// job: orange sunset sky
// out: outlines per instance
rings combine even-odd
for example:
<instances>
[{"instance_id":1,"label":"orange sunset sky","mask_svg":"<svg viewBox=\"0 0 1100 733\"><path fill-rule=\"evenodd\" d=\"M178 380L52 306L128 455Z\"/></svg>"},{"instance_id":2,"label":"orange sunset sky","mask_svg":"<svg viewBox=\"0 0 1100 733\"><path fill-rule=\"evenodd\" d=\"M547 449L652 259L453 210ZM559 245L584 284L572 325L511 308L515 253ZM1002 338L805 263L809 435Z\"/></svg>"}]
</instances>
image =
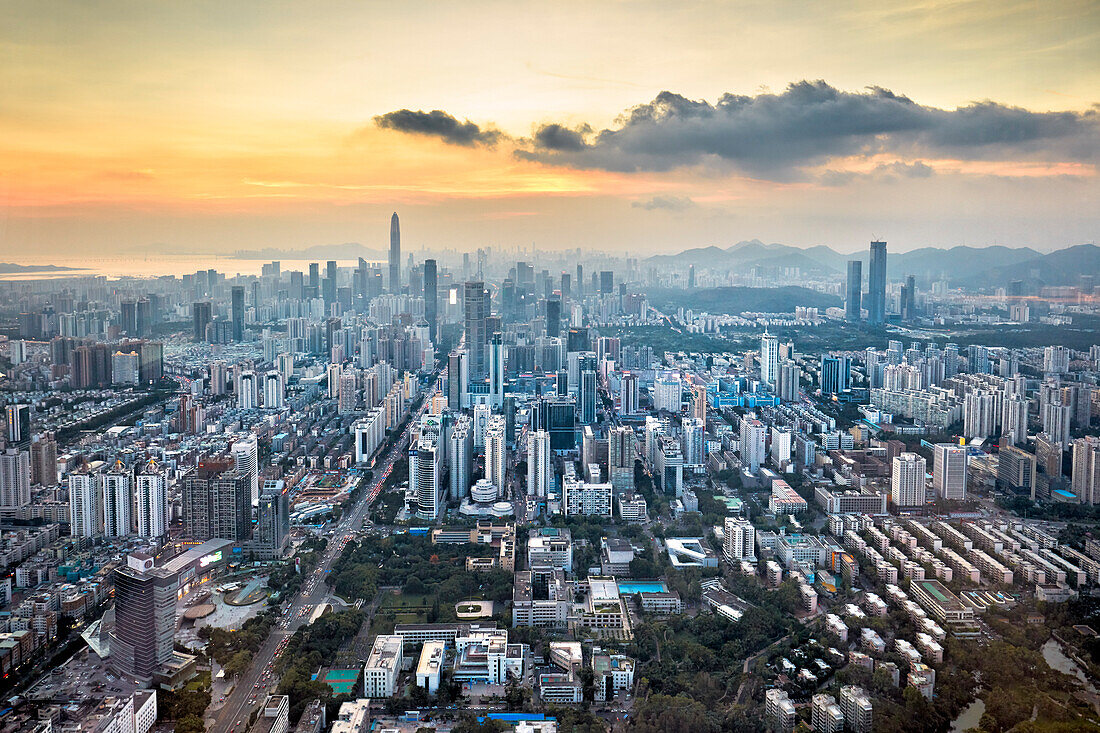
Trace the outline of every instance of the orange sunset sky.
<instances>
[{"instance_id":1,"label":"orange sunset sky","mask_svg":"<svg viewBox=\"0 0 1100 733\"><path fill-rule=\"evenodd\" d=\"M1005 244L1046 250L1095 240L1100 217L1100 3L1091 0L861 2L318 2L35 2L0 3L0 260L27 261L121 252L212 253L266 247L293 249L352 241L383 249L391 210L400 211L407 249L493 246L578 247L644 254L753 238L853 251L878 234L899 251L922 246Z\"/></svg>"}]
</instances>

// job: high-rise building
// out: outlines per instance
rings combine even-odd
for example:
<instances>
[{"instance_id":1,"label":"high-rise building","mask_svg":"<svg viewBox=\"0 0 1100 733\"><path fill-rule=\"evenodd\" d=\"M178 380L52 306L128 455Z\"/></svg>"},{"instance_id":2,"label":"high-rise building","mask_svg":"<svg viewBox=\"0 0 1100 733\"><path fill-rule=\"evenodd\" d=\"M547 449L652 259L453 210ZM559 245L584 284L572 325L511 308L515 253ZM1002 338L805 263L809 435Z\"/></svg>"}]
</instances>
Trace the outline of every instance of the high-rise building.
<instances>
[{"instance_id":1,"label":"high-rise building","mask_svg":"<svg viewBox=\"0 0 1100 733\"><path fill-rule=\"evenodd\" d=\"M201 461L197 468L184 477L182 495L182 510L186 537L197 540L222 539L240 542L251 540L252 494L251 476L230 469L230 461Z\"/></svg>"},{"instance_id":2,"label":"high-rise building","mask_svg":"<svg viewBox=\"0 0 1100 733\"><path fill-rule=\"evenodd\" d=\"M202 342L206 340L207 327L212 321L212 304L209 302L193 302L192 307L193 335L193 340L197 342Z\"/></svg>"},{"instance_id":3,"label":"high-rise building","mask_svg":"<svg viewBox=\"0 0 1100 733\"><path fill-rule=\"evenodd\" d=\"M550 434L545 430L536 430L528 434L528 465L527 492L529 496L542 498L546 497L552 483L551 453L550 446Z\"/></svg>"},{"instance_id":4,"label":"high-rise building","mask_svg":"<svg viewBox=\"0 0 1100 733\"><path fill-rule=\"evenodd\" d=\"M822 395L830 395L839 394L850 391L851 359L847 356L836 356L822 355L820 364L821 386Z\"/></svg>"},{"instance_id":5,"label":"high-rise building","mask_svg":"<svg viewBox=\"0 0 1100 733\"><path fill-rule=\"evenodd\" d=\"M390 239L389 258L388 262L389 268L389 288L390 292L396 294L400 292L400 258L401 254L400 233L400 227L398 214L394 212L391 217L390 228Z\"/></svg>"},{"instance_id":6,"label":"high-rise building","mask_svg":"<svg viewBox=\"0 0 1100 733\"><path fill-rule=\"evenodd\" d=\"M674 413L679 413L681 409L682 395L682 383L678 375L671 375L657 378L654 383L653 401L655 410L659 411L663 410Z\"/></svg>"},{"instance_id":7,"label":"high-rise building","mask_svg":"<svg viewBox=\"0 0 1100 733\"><path fill-rule=\"evenodd\" d=\"M491 337L488 349L489 367L489 399L491 407L498 409L502 407L504 395L505 353L502 334L496 331Z\"/></svg>"},{"instance_id":8,"label":"high-rise building","mask_svg":"<svg viewBox=\"0 0 1100 733\"><path fill-rule=\"evenodd\" d=\"M471 381L482 381L488 376L487 341L486 322L489 314L489 305L484 283L479 280L465 283L464 294L465 328L465 348L469 355L469 373Z\"/></svg>"},{"instance_id":9,"label":"high-rise building","mask_svg":"<svg viewBox=\"0 0 1100 733\"><path fill-rule=\"evenodd\" d=\"M102 496L99 475L88 471L80 471L68 474L69 505L70 509L70 534L75 537L100 537L103 532L103 519Z\"/></svg>"},{"instance_id":10,"label":"high-rise building","mask_svg":"<svg viewBox=\"0 0 1100 733\"><path fill-rule=\"evenodd\" d=\"M163 665L171 660L174 652L174 637L176 629L176 604L179 579L178 574L154 567L153 557L142 553L128 555L126 563L116 568L113 574L115 593L114 626L110 636L110 665L118 672L128 677L148 679Z\"/></svg>"},{"instance_id":11,"label":"high-rise building","mask_svg":"<svg viewBox=\"0 0 1100 733\"><path fill-rule=\"evenodd\" d=\"M264 376L264 408L277 410L282 409L285 405L285 378L283 372L276 370L272 370L267 372ZM280 357L289 355L283 354L279 354Z\"/></svg>"},{"instance_id":12,"label":"high-rise building","mask_svg":"<svg viewBox=\"0 0 1100 733\"><path fill-rule=\"evenodd\" d=\"M870 733L873 729L873 707L871 699L860 686L849 685L841 688L839 700L840 707L843 713L847 729L853 733Z\"/></svg>"},{"instance_id":13,"label":"high-rise building","mask_svg":"<svg viewBox=\"0 0 1100 733\"><path fill-rule=\"evenodd\" d=\"M248 438L236 441L232 444L231 453L233 458L235 472L247 478L250 490L250 505L255 505L259 497L259 471L258 444L255 436L251 434Z\"/></svg>"},{"instance_id":14,"label":"high-rise building","mask_svg":"<svg viewBox=\"0 0 1100 733\"><path fill-rule=\"evenodd\" d=\"M504 416L496 415L490 418L486 427L485 448L485 477L495 486L497 499L503 498L505 493L506 439L506 426Z\"/></svg>"},{"instance_id":15,"label":"high-rise building","mask_svg":"<svg viewBox=\"0 0 1100 733\"><path fill-rule=\"evenodd\" d=\"M936 444L933 453L933 486L937 498L951 500L961 501L966 500L968 456L966 447L953 444Z\"/></svg>"},{"instance_id":16,"label":"high-rise building","mask_svg":"<svg viewBox=\"0 0 1100 733\"><path fill-rule=\"evenodd\" d=\"M1060 443L1063 447L1068 446L1070 439L1071 422L1073 411L1071 406L1062 404L1059 399L1046 403L1042 408L1042 420L1043 432L1049 435L1053 441Z\"/></svg>"},{"instance_id":17,"label":"high-rise building","mask_svg":"<svg viewBox=\"0 0 1100 733\"><path fill-rule=\"evenodd\" d=\"M1037 462L1034 455L1018 447L1010 445L1006 445L999 448L998 461L997 485L1001 490L1026 495L1034 500L1036 488Z\"/></svg>"},{"instance_id":18,"label":"high-rise building","mask_svg":"<svg viewBox=\"0 0 1100 733\"><path fill-rule=\"evenodd\" d=\"M0 513L9 513L15 510L28 505L31 501L31 480L30 453L26 450L15 448L7 448L0 455Z\"/></svg>"},{"instance_id":19,"label":"high-rise building","mask_svg":"<svg viewBox=\"0 0 1100 733\"><path fill-rule=\"evenodd\" d=\"M751 522L737 517L726 517L724 521L724 531L723 550L728 562L737 563L743 560L755 563L755 529Z\"/></svg>"},{"instance_id":20,"label":"high-rise building","mask_svg":"<svg viewBox=\"0 0 1100 733\"><path fill-rule=\"evenodd\" d=\"M582 370L579 375L579 382L578 401L580 425L592 425L596 419L597 397L597 385L596 372L592 370Z\"/></svg>"},{"instance_id":21,"label":"high-rise building","mask_svg":"<svg viewBox=\"0 0 1100 733\"><path fill-rule=\"evenodd\" d=\"M468 494L472 469L473 443L472 425L468 417L464 415L459 415L449 434L449 443L448 458L450 465L450 496L452 501L459 502Z\"/></svg>"},{"instance_id":22,"label":"high-rise building","mask_svg":"<svg viewBox=\"0 0 1100 733\"><path fill-rule=\"evenodd\" d=\"M131 477L129 473L121 470L112 470L100 475L100 480L102 489L103 527L104 536L110 538L124 537L131 534L131 508L133 499L131 489Z\"/></svg>"},{"instance_id":23,"label":"high-rise building","mask_svg":"<svg viewBox=\"0 0 1100 733\"><path fill-rule=\"evenodd\" d=\"M861 321L862 281L862 260L850 260L847 264L847 277L845 310L846 320L853 322Z\"/></svg>"},{"instance_id":24,"label":"high-rise building","mask_svg":"<svg viewBox=\"0 0 1100 733\"><path fill-rule=\"evenodd\" d=\"M608 442L608 451L609 479L617 495L633 491L634 485L635 439L633 429L627 426L615 426L609 429Z\"/></svg>"},{"instance_id":25,"label":"high-rise building","mask_svg":"<svg viewBox=\"0 0 1100 733\"><path fill-rule=\"evenodd\" d=\"M622 375L620 382L619 415L632 415L638 412L639 391L637 375L627 372Z\"/></svg>"},{"instance_id":26,"label":"high-rise building","mask_svg":"<svg viewBox=\"0 0 1100 733\"><path fill-rule=\"evenodd\" d=\"M774 386L778 375L779 359L778 337L769 334L766 329L761 338L760 353L760 359L761 381L769 385Z\"/></svg>"},{"instance_id":27,"label":"high-rise building","mask_svg":"<svg viewBox=\"0 0 1100 733\"><path fill-rule=\"evenodd\" d=\"M57 445L53 432L42 435L38 435L33 438L30 446L31 484L47 487L51 487L57 485Z\"/></svg>"},{"instance_id":28,"label":"high-rise building","mask_svg":"<svg viewBox=\"0 0 1100 733\"><path fill-rule=\"evenodd\" d=\"M425 319L429 327L429 337L434 345L437 340L438 316L438 283L437 262L433 259L428 259L424 261L423 274L425 310Z\"/></svg>"},{"instance_id":29,"label":"high-rise building","mask_svg":"<svg viewBox=\"0 0 1100 733\"><path fill-rule=\"evenodd\" d=\"M162 537L167 533L168 515L168 505L165 473L150 467L136 475L135 504L136 533L141 537L156 538Z\"/></svg>"},{"instance_id":30,"label":"high-rise building","mask_svg":"<svg viewBox=\"0 0 1100 733\"><path fill-rule=\"evenodd\" d=\"M265 558L281 558L288 547L290 536L290 510L288 490L283 480L267 480L261 490L257 511L257 525L254 534L253 545L258 554Z\"/></svg>"},{"instance_id":31,"label":"high-rise building","mask_svg":"<svg viewBox=\"0 0 1100 733\"><path fill-rule=\"evenodd\" d=\"M685 465L702 465L705 460L705 421L697 418L685 418L682 423L681 448Z\"/></svg>"},{"instance_id":32,"label":"high-rise building","mask_svg":"<svg viewBox=\"0 0 1100 733\"><path fill-rule=\"evenodd\" d=\"M887 243L883 241L872 241L870 245L870 259L868 277L868 321L873 324L879 325L885 322L886 291L887 275Z\"/></svg>"},{"instance_id":33,"label":"high-rise building","mask_svg":"<svg viewBox=\"0 0 1100 733\"><path fill-rule=\"evenodd\" d=\"M925 479L926 473L926 462L924 458L915 453L905 452L893 458L891 480L891 500L897 507L921 506L925 505L926 495Z\"/></svg>"},{"instance_id":34,"label":"high-rise building","mask_svg":"<svg viewBox=\"0 0 1100 733\"><path fill-rule=\"evenodd\" d=\"M764 463L766 459L766 443L767 427L758 419L743 417L740 424L740 452L743 463L750 472L755 474Z\"/></svg>"},{"instance_id":35,"label":"high-rise building","mask_svg":"<svg viewBox=\"0 0 1100 733\"><path fill-rule=\"evenodd\" d=\"M5 410L7 443L9 447L23 447L29 444L31 439L31 433L30 404L13 404L7 406Z\"/></svg>"},{"instance_id":36,"label":"high-rise building","mask_svg":"<svg viewBox=\"0 0 1100 733\"><path fill-rule=\"evenodd\" d=\"M1002 409L1001 445L1020 445L1027 442L1028 416L1028 400L1019 393L1004 397Z\"/></svg>"},{"instance_id":37,"label":"high-rise building","mask_svg":"<svg viewBox=\"0 0 1100 733\"><path fill-rule=\"evenodd\" d=\"M445 495L443 489L441 455L439 445L433 436L422 435L410 452L409 461L409 480L410 496L415 499L415 511L418 517L428 520L433 520L438 517L443 505Z\"/></svg>"},{"instance_id":38,"label":"high-rise building","mask_svg":"<svg viewBox=\"0 0 1100 733\"><path fill-rule=\"evenodd\" d=\"M548 337L556 338L560 336L561 328L561 311L562 303L561 298L555 296L546 300L546 333Z\"/></svg>"},{"instance_id":39,"label":"high-rise building","mask_svg":"<svg viewBox=\"0 0 1100 733\"><path fill-rule=\"evenodd\" d=\"M1093 436L1089 436L1073 440L1072 461L1071 489L1081 503L1094 506L1100 503L1100 439Z\"/></svg>"},{"instance_id":40,"label":"high-rise building","mask_svg":"<svg viewBox=\"0 0 1100 733\"><path fill-rule=\"evenodd\" d=\"M796 402L799 400L800 392L801 369L797 364L791 361L784 361L779 367L776 389L776 395L784 402Z\"/></svg>"},{"instance_id":41,"label":"high-rise building","mask_svg":"<svg viewBox=\"0 0 1100 733\"><path fill-rule=\"evenodd\" d=\"M231 288L231 309L232 337L234 341L239 342L244 341L244 298L245 294L243 286L236 285Z\"/></svg>"}]
</instances>

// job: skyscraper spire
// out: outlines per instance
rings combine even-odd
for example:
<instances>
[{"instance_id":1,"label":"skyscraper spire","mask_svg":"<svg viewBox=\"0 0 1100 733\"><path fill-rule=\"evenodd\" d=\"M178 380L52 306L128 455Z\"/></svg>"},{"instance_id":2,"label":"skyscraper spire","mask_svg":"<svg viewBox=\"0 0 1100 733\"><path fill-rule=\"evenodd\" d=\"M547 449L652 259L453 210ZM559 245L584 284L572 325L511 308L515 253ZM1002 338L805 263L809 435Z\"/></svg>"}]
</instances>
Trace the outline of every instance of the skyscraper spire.
<instances>
[{"instance_id":1,"label":"skyscraper spire","mask_svg":"<svg viewBox=\"0 0 1100 733\"><path fill-rule=\"evenodd\" d=\"M389 287L391 293L400 293L400 227L398 214L394 212L391 217L390 236L389 265Z\"/></svg>"}]
</instances>

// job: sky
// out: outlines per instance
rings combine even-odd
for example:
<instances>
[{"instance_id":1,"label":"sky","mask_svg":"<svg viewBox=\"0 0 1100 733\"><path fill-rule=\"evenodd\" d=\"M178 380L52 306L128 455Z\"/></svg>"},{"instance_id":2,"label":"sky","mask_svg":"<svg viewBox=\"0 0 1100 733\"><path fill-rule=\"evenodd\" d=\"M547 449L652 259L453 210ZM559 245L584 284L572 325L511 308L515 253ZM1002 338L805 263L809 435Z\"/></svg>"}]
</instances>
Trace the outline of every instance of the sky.
<instances>
[{"instance_id":1,"label":"sky","mask_svg":"<svg viewBox=\"0 0 1100 733\"><path fill-rule=\"evenodd\" d=\"M390 211L399 211L406 250L493 247L575 248L642 255L752 239L854 251L881 237L897 252L925 246L1002 244L1048 250L1094 241L1100 220L1100 4L1092 0L909 1L581 2L189 2L0 0L0 261L55 261L113 253L221 253L269 247L290 250L352 241L384 251Z\"/></svg>"}]
</instances>

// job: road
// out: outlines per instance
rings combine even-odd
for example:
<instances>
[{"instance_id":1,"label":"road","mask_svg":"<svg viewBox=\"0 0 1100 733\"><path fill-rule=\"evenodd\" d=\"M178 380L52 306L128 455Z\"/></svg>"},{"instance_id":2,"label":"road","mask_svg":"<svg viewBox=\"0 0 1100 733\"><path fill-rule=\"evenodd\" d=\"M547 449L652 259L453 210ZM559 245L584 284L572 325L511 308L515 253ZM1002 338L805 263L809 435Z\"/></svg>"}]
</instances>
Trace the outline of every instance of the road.
<instances>
[{"instance_id":1,"label":"road","mask_svg":"<svg viewBox=\"0 0 1100 733\"><path fill-rule=\"evenodd\" d=\"M333 563L342 553L345 546L360 528L371 505L378 497L395 461L404 451L407 443L409 427L415 423L431 403L427 398L432 387L422 393L425 397L417 411L411 415L393 446L373 468L376 477L372 485L344 515L317 566L303 584L302 591L296 594L261 648L254 656L252 665L247 673L242 675L219 709L206 717L206 730L215 733L241 733L246 729L251 710L262 705L265 694L275 691L278 681L274 667L290 638L297 630L308 623L315 608L325 601L330 592L324 580Z\"/></svg>"}]
</instances>

